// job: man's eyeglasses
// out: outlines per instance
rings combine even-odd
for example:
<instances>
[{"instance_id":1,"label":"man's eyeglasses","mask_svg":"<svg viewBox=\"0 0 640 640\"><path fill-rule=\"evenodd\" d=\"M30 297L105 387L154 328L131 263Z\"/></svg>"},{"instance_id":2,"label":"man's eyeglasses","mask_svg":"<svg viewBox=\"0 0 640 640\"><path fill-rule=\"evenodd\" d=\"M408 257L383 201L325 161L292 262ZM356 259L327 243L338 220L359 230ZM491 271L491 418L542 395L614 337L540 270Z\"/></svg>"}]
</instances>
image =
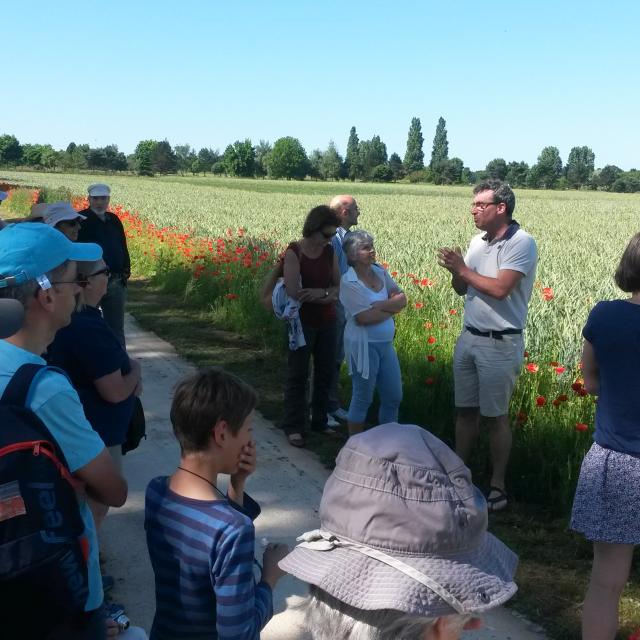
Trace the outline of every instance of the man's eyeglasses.
<instances>
[{"instance_id":1,"label":"man's eyeglasses","mask_svg":"<svg viewBox=\"0 0 640 640\"><path fill-rule=\"evenodd\" d=\"M501 204L498 202L472 202L471 206L471 210L475 210L476 209L482 212L488 207L492 205L496 205Z\"/></svg>"},{"instance_id":2,"label":"man's eyeglasses","mask_svg":"<svg viewBox=\"0 0 640 640\"><path fill-rule=\"evenodd\" d=\"M49 283L52 285L63 285L65 284L76 285L82 288L85 288L89 284L88 280L75 280L73 281L54 281Z\"/></svg>"},{"instance_id":3,"label":"man's eyeglasses","mask_svg":"<svg viewBox=\"0 0 640 640\"><path fill-rule=\"evenodd\" d=\"M111 276L111 272L109 268L104 268L102 269L89 275L88 277L92 277L104 274L107 278Z\"/></svg>"}]
</instances>

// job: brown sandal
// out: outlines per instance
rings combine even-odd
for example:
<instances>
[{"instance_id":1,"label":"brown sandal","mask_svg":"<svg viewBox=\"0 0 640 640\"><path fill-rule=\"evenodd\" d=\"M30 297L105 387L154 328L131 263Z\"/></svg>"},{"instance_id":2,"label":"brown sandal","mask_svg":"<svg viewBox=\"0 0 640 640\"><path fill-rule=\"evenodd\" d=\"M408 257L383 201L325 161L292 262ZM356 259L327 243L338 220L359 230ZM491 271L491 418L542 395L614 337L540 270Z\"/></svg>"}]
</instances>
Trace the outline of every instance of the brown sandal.
<instances>
[{"instance_id":1,"label":"brown sandal","mask_svg":"<svg viewBox=\"0 0 640 640\"><path fill-rule=\"evenodd\" d=\"M509 504L507 493L499 487L491 486L487 498L488 512L498 512L507 508ZM491 494L497 494L492 497Z\"/></svg>"}]
</instances>

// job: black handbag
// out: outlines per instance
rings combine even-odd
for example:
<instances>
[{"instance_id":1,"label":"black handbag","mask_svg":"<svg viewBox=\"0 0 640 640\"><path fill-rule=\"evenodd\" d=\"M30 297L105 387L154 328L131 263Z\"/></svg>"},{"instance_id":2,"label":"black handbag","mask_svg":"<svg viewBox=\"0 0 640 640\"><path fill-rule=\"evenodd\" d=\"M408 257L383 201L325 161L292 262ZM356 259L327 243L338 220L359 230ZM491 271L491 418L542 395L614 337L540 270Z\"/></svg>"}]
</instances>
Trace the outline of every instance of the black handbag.
<instances>
[{"instance_id":1,"label":"black handbag","mask_svg":"<svg viewBox=\"0 0 640 640\"><path fill-rule=\"evenodd\" d=\"M137 448L142 438L146 438L146 424L144 410L140 398L136 397L135 399L134 408L127 432L126 439L121 446L122 448L122 455Z\"/></svg>"}]
</instances>

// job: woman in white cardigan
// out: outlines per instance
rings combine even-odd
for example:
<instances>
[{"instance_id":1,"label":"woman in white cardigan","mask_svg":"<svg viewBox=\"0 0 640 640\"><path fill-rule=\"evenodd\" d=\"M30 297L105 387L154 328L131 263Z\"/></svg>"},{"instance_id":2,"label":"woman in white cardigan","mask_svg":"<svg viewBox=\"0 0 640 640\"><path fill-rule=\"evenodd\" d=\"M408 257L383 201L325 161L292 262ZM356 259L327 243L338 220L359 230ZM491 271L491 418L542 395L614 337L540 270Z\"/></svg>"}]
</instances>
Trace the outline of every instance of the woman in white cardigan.
<instances>
[{"instance_id":1,"label":"woman in white cardigan","mask_svg":"<svg viewBox=\"0 0 640 640\"><path fill-rule=\"evenodd\" d=\"M399 404L402 399L402 383L399 362L393 346L395 327L393 316L407 305L406 297L384 268L376 263L376 257L372 236L365 231L359 230L346 235L343 242L343 249L350 267L342 277L339 298L345 309L347 321L344 336L345 356L352 379L352 397L348 414L348 427L350 435L361 432L376 388L380 397L379 423L397 422Z\"/></svg>"}]
</instances>

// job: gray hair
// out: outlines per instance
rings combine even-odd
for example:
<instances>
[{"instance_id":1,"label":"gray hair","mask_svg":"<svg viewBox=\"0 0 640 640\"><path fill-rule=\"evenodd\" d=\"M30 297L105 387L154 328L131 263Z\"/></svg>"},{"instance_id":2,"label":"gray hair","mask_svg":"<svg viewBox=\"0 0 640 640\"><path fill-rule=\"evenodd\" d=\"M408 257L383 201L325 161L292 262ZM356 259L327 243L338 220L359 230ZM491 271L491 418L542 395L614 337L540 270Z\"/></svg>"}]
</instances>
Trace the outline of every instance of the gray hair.
<instances>
[{"instance_id":1,"label":"gray hair","mask_svg":"<svg viewBox=\"0 0 640 640\"><path fill-rule=\"evenodd\" d=\"M364 230L358 230L346 234L343 241L342 246L349 265L353 265L353 258L360 247L366 244L373 244L374 240L373 236Z\"/></svg>"},{"instance_id":2,"label":"gray hair","mask_svg":"<svg viewBox=\"0 0 640 640\"><path fill-rule=\"evenodd\" d=\"M23 306L27 310L29 304L36 295L40 287L36 280L30 280L25 283L20 285L0 288L0 298L5 299L14 299L19 301ZM53 281L64 274L68 266L69 262L68 260L45 274L50 281Z\"/></svg>"},{"instance_id":3,"label":"gray hair","mask_svg":"<svg viewBox=\"0 0 640 640\"><path fill-rule=\"evenodd\" d=\"M305 623L314 640L424 640L426 633L438 618L414 615L394 610L362 610L351 606L333 597L318 587L311 585L309 597L306 604ZM471 616L454 615L461 631Z\"/></svg>"}]
</instances>

